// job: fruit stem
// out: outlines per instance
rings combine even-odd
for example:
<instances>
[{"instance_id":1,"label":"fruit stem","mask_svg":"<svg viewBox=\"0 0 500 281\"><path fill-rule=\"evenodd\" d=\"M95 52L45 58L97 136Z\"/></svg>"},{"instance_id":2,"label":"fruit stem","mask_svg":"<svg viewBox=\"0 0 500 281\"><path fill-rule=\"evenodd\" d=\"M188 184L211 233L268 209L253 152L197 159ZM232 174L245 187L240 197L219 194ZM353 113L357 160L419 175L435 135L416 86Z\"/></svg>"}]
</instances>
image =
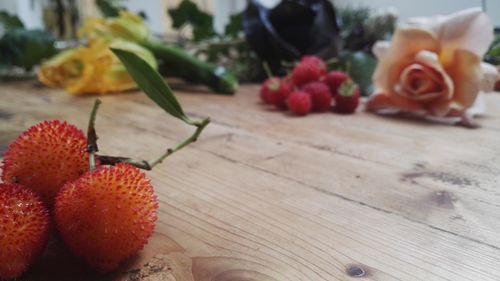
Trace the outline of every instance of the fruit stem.
<instances>
[{"instance_id":1,"label":"fruit stem","mask_svg":"<svg viewBox=\"0 0 500 281\"><path fill-rule=\"evenodd\" d=\"M136 160L131 158L101 155L97 155L99 160L102 165L114 165L118 163L127 163L141 169L150 170L154 167L160 163L166 158L175 152L196 141L201 133L204 129L210 122L210 118L207 118L201 121L199 121L192 124L197 127L196 131L188 138L173 148L168 148L161 156L154 160L150 161L140 160Z\"/></svg>"},{"instance_id":2,"label":"fruit stem","mask_svg":"<svg viewBox=\"0 0 500 281\"><path fill-rule=\"evenodd\" d=\"M171 148L167 149L165 153L158 158L152 161L148 162L151 168L152 168L163 161L166 158L175 152L196 141L201 133L204 129L210 122L210 118L207 118L202 121L195 124L197 128L193 135L192 135L187 139L182 142L173 148Z\"/></svg>"},{"instance_id":3,"label":"fruit stem","mask_svg":"<svg viewBox=\"0 0 500 281\"><path fill-rule=\"evenodd\" d=\"M95 170L95 154L98 150L97 141L98 138L95 129L95 122L97 114L98 109L100 105L103 102L99 99L96 99L93 106L90 116L88 125L87 138L87 151L89 154L89 170L91 171Z\"/></svg>"},{"instance_id":4,"label":"fruit stem","mask_svg":"<svg viewBox=\"0 0 500 281\"><path fill-rule=\"evenodd\" d=\"M263 61L262 65L266 74L268 78L272 78L273 76L273 74L271 70L270 69L269 64L265 61Z\"/></svg>"}]
</instances>

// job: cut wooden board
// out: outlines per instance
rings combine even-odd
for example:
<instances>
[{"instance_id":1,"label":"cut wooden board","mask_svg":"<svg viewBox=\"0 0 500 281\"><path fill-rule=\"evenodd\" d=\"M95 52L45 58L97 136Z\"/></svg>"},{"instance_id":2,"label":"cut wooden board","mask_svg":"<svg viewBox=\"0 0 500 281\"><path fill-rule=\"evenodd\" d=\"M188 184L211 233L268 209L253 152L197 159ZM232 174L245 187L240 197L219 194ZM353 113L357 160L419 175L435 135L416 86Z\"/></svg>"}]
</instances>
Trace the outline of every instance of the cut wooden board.
<instances>
[{"instance_id":1,"label":"cut wooden board","mask_svg":"<svg viewBox=\"0 0 500 281\"><path fill-rule=\"evenodd\" d=\"M179 90L178 99L192 116L210 116L213 121L198 142L175 155L149 174L160 199L159 220L155 235L141 254L127 263L114 275L98 276L76 260L54 238L47 254L26 276L27 280L355 280L495 280L500 280L500 197L500 150L496 147L500 138L500 95L488 95L489 116L480 120L484 128L472 130L405 119L386 118L364 113L348 116L332 114L314 114L302 119L267 109L258 103L256 86L244 86L234 98ZM191 133L192 129L169 117L139 92L105 96L97 122L101 152L148 159ZM17 82L0 85L0 151L23 130L45 119L64 119L84 129L94 97L75 98L59 91L45 89L32 82Z\"/></svg>"}]
</instances>

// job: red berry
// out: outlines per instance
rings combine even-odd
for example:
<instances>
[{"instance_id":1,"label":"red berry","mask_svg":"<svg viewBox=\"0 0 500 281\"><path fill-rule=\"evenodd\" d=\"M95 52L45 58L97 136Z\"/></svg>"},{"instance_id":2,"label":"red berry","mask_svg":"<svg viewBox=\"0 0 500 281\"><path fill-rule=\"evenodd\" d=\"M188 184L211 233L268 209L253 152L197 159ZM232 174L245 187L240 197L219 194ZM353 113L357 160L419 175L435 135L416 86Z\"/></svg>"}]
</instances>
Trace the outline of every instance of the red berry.
<instances>
[{"instance_id":1,"label":"red berry","mask_svg":"<svg viewBox=\"0 0 500 281\"><path fill-rule=\"evenodd\" d=\"M302 90L307 93L311 96L312 103L312 107L313 111L321 112L326 111L331 109L332 97L329 87L325 83L321 82L309 82L302 87Z\"/></svg>"},{"instance_id":2,"label":"red berry","mask_svg":"<svg viewBox=\"0 0 500 281\"><path fill-rule=\"evenodd\" d=\"M55 120L56 121L46 121L30 128L17 138L9 147L4 156L3 163L3 171L2 180L7 183L17 183L37 192L47 204L50 208L58 191L66 182L75 180L84 173L88 171L88 154L86 151L87 140L85 134L73 125Z\"/></svg>"},{"instance_id":3,"label":"red berry","mask_svg":"<svg viewBox=\"0 0 500 281\"><path fill-rule=\"evenodd\" d=\"M0 184L0 280L17 278L41 255L47 243L49 230L49 216L47 211L39 197L31 190L16 184Z\"/></svg>"},{"instance_id":4,"label":"red berry","mask_svg":"<svg viewBox=\"0 0 500 281\"><path fill-rule=\"evenodd\" d=\"M302 58L299 64L296 65L292 72L292 79L295 85L300 86L308 82L317 81L324 75L327 73L326 65L320 58L313 56L306 56Z\"/></svg>"},{"instance_id":5,"label":"red berry","mask_svg":"<svg viewBox=\"0 0 500 281\"><path fill-rule=\"evenodd\" d=\"M347 73L340 71L331 71L326 76L325 75L323 80L330 88L331 93L335 96L338 91L338 89L342 83L349 79L349 75Z\"/></svg>"},{"instance_id":6,"label":"red berry","mask_svg":"<svg viewBox=\"0 0 500 281\"><path fill-rule=\"evenodd\" d=\"M102 167L87 173L75 181L67 183L61 190L55 200L54 212L56 225L63 240L76 255L83 258L94 268L102 272L107 272L113 270L123 261L141 250L153 232L156 220L157 200L150 182L140 170L128 164L119 164L113 167Z\"/></svg>"},{"instance_id":7,"label":"red berry","mask_svg":"<svg viewBox=\"0 0 500 281\"><path fill-rule=\"evenodd\" d=\"M266 80L265 80L260 89L260 97L262 101L266 104L272 104L270 97L270 91L274 90L275 92L279 87L279 78L277 78L273 77Z\"/></svg>"},{"instance_id":8,"label":"red berry","mask_svg":"<svg viewBox=\"0 0 500 281\"><path fill-rule=\"evenodd\" d=\"M288 99L288 107L290 111L296 115L297 115L301 116L306 115L311 111L312 107L312 102L311 97L308 93L301 91L297 91L292 93L291 93Z\"/></svg>"},{"instance_id":9,"label":"red berry","mask_svg":"<svg viewBox=\"0 0 500 281\"><path fill-rule=\"evenodd\" d=\"M335 97L335 110L340 113L354 113L359 104L360 95L360 91L358 86L353 81L349 79L341 85L337 94Z\"/></svg>"},{"instance_id":10,"label":"red berry","mask_svg":"<svg viewBox=\"0 0 500 281\"><path fill-rule=\"evenodd\" d=\"M277 108L282 109L286 108L286 100L288 96L292 90L291 84L282 79L275 77L266 80L261 88L260 95L263 101L267 104L271 104L276 106Z\"/></svg>"}]
</instances>

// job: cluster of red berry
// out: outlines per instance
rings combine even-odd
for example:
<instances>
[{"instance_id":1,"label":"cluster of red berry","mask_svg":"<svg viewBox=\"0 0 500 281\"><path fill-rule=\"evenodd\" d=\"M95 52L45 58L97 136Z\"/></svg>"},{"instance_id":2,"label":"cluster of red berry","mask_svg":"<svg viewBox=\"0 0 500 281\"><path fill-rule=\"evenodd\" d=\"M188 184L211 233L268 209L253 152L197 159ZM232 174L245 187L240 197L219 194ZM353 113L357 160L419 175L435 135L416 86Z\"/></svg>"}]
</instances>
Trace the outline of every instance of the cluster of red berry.
<instances>
[{"instance_id":1,"label":"cluster of red berry","mask_svg":"<svg viewBox=\"0 0 500 281\"><path fill-rule=\"evenodd\" d=\"M275 77L271 77L264 82L260 91L260 97L265 104L273 105L279 109L289 109L293 114L301 116L306 115L312 111L319 112L325 112L333 109L337 112L342 113L353 113L358 106L360 95L359 87L354 83L347 73L340 71L334 71L328 72L325 62L319 58L314 56L304 56L301 60L294 68L291 74L283 78Z\"/></svg>"},{"instance_id":2,"label":"cluster of red berry","mask_svg":"<svg viewBox=\"0 0 500 281\"><path fill-rule=\"evenodd\" d=\"M112 271L124 260L141 250L153 232L156 222L157 200L152 186L144 174L139 169L127 164L119 164L112 166L97 165L95 170L89 171L87 147L87 138L81 130L65 122L52 121L39 124L28 129L11 144L4 155L0 188L0 280L17 278L42 254L47 244L50 226L53 222L62 240L75 255L82 258L92 267L102 272Z\"/></svg>"}]
</instances>

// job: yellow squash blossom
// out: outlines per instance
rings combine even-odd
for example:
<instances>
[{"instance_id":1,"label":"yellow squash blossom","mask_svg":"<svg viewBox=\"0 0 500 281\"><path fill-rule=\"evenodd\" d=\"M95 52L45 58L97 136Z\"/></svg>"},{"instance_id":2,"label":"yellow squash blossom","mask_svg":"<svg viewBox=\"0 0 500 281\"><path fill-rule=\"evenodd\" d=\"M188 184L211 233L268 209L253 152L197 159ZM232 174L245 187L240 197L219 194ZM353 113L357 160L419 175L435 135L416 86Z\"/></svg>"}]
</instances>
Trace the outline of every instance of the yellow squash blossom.
<instances>
[{"instance_id":1,"label":"yellow squash blossom","mask_svg":"<svg viewBox=\"0 0 500 281\"><path fill-rule=\"evenodd\" d=\"M136 88L136 84L128 74L124 66L115 55L111 52L110 47L114 48L123 49L134 53L149 63L152 67L157 68L157 63L151 52L137 44L129 41L121 40L94 40L86 47L81 47L65 51L57 55L42 65L38 73L38 77L41 82L50 87L61 87L71 94L76 95L89 94L103 94L128 90Z\"/></svg>"},{"instance_id":2,"label":"yellow squash blossom","mask_svg":"<svg viewBox=\"0 0 500 281\"><path fill-rule=\"evenodd\" d=\"M136 15L121 10L119 17L107 18L108 19L96 18L88 18L83 25L78 34L80 38L85 38L90 40L106 38L119 38L135 42L143 42L149 39L150 33L142 18Z\"/></svg>"}]
</instances>

